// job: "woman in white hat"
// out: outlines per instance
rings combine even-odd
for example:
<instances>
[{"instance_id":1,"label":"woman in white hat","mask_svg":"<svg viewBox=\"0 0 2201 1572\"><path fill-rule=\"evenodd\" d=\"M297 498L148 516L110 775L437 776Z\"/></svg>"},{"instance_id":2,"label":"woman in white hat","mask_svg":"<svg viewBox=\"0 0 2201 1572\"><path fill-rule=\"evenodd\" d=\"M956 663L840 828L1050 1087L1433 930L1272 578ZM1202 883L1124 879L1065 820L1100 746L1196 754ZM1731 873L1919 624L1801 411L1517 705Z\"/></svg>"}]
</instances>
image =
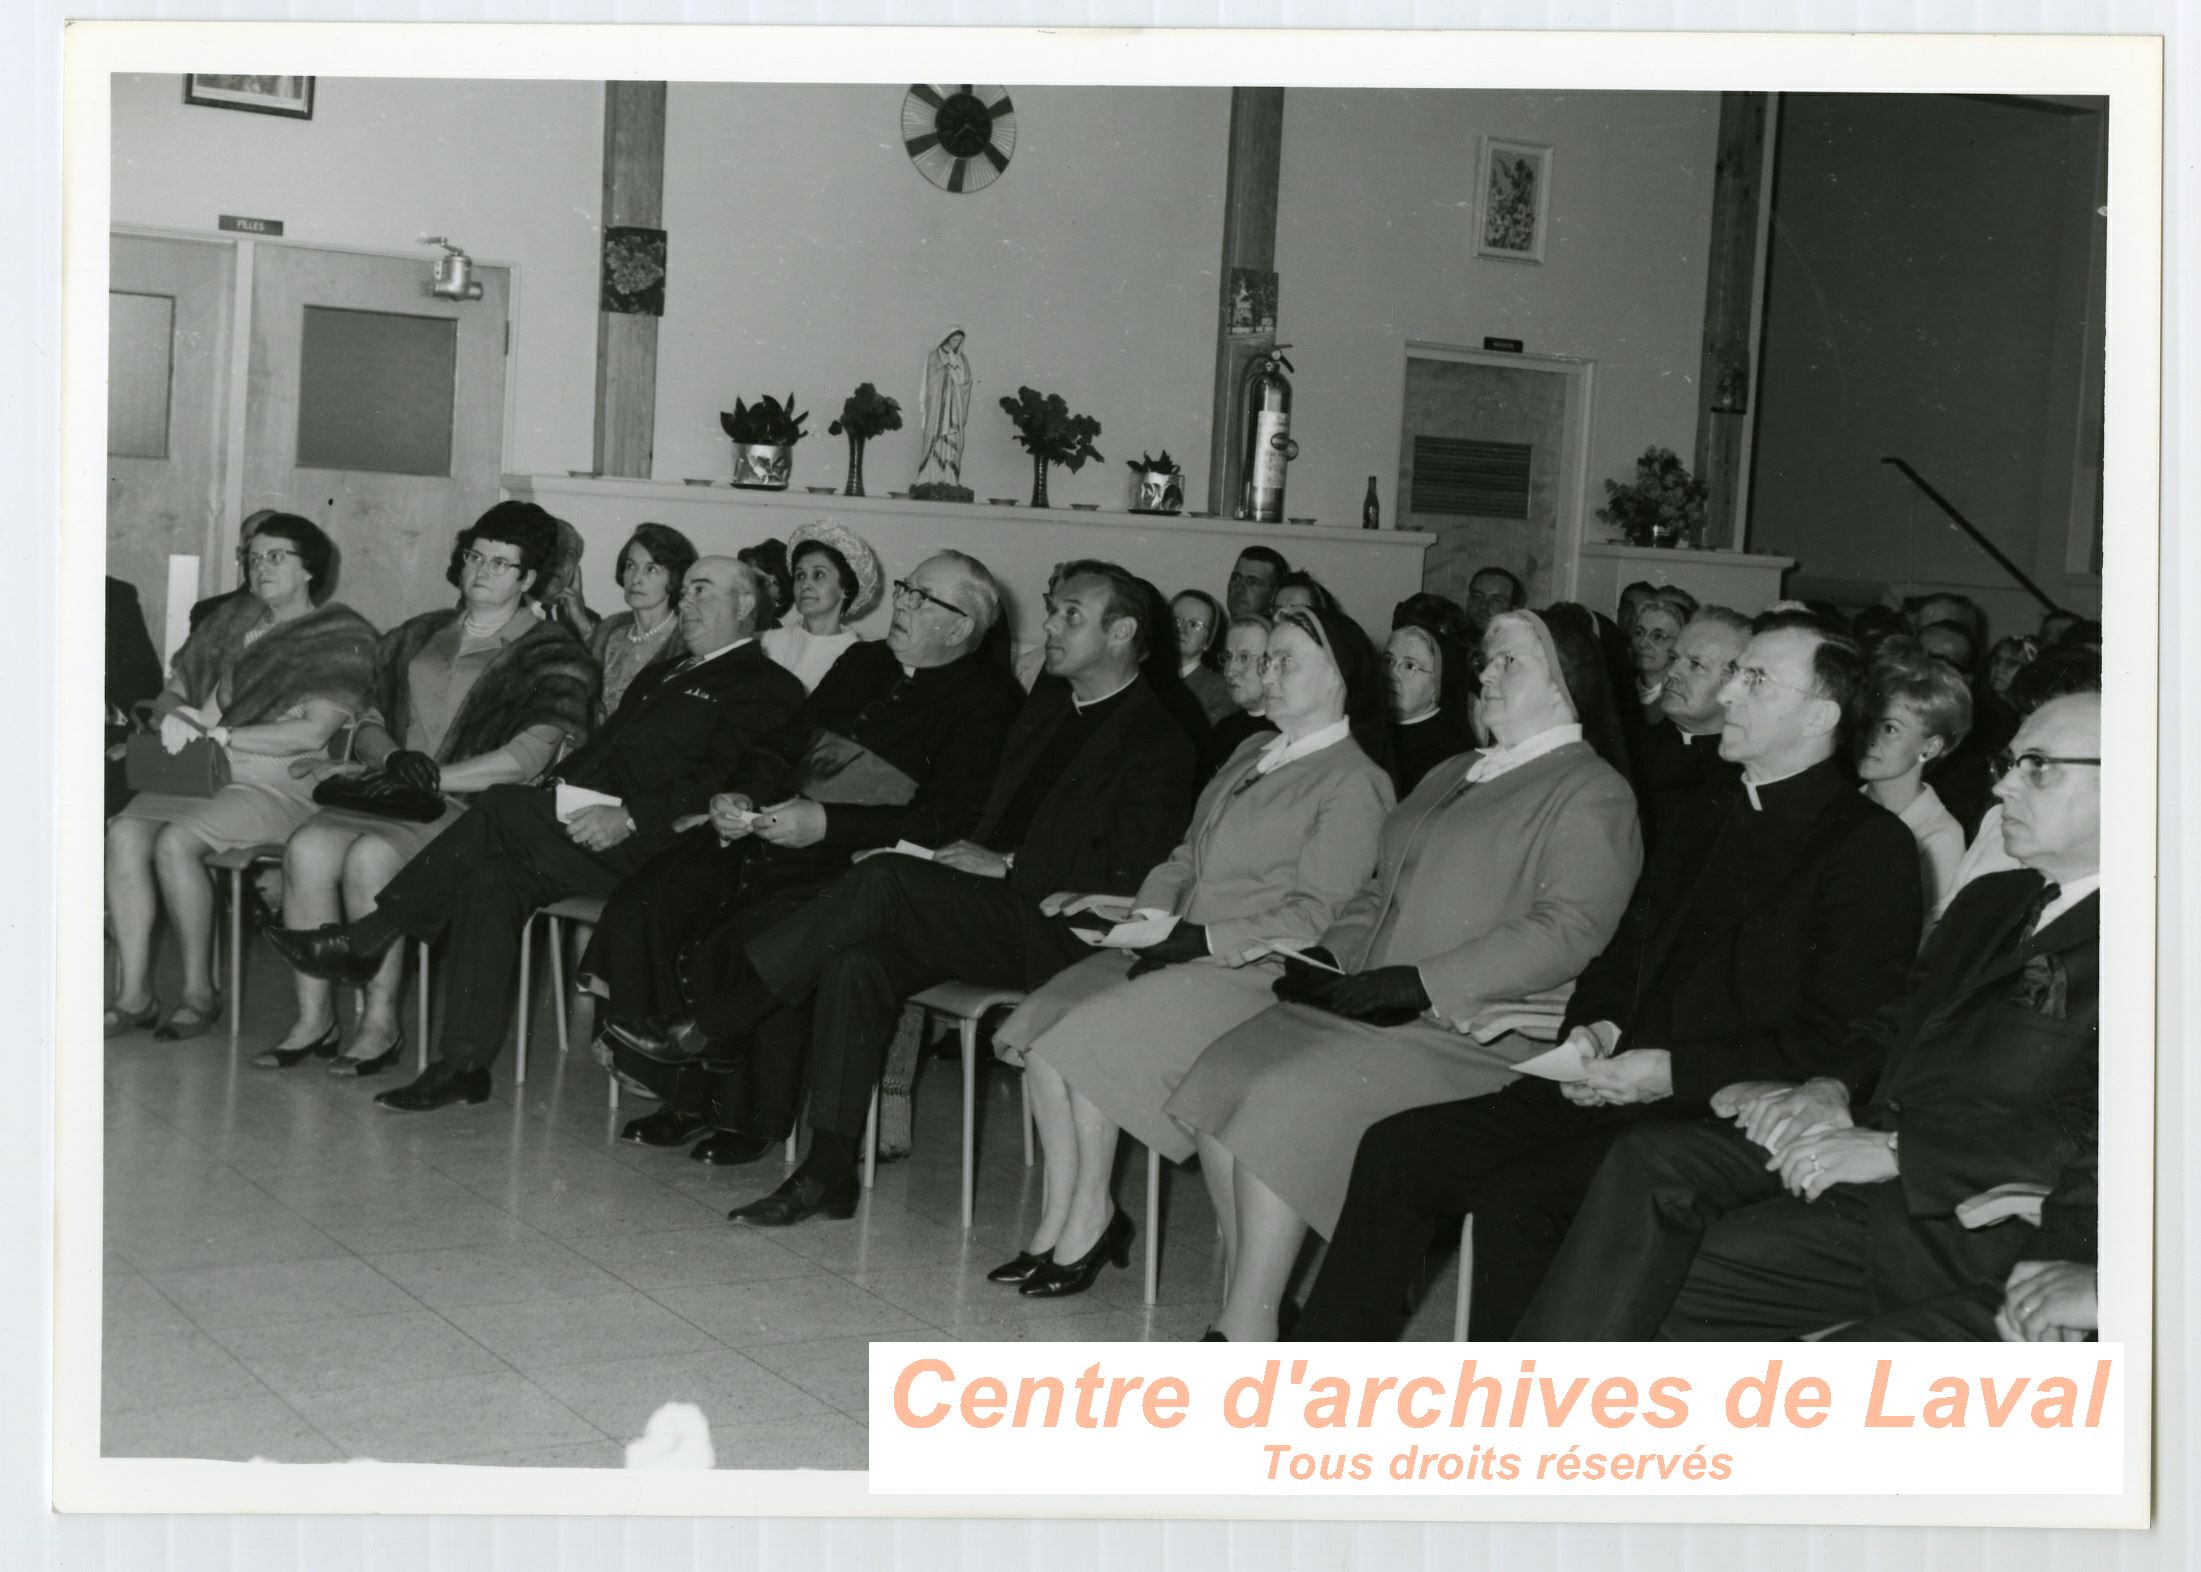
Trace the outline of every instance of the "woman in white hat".
<instances>
[{"instance_id":1,"label":"woman in white hat","mask_svg":"<svg viewBox=\"0 0 2201 1572\"><path fill-rule=\"evenodd\" d=\"M793 585L793 605L785 622L761 635L766 655L800 679L806 692L812 691L842 653L859 640L848 626L869 612L878 602L881 579L879 562L869 545L847 528L829 520L819 520L796 529L790 538L788 558Z\"/></svg>"}]
</instances>

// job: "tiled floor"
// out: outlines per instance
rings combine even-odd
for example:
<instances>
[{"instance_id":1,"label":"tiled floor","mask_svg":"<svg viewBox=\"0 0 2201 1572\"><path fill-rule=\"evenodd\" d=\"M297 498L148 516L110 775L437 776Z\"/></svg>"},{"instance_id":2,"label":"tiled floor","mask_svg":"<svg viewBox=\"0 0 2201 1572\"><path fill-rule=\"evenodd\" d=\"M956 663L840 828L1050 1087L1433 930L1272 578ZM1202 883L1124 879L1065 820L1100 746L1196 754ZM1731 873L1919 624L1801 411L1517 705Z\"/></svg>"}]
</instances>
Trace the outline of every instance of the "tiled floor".
<instances>
[{"instance_id":1,"label":"tiled floor","mask_svg":"<svg viewBox=\"0 0 2201 1572\"><path fill-rule=\"evenodd\" d=\"M311 1063L287 1072L255 1071L246 1061L287 1022L287 974L255 943L242 1050L233 1057L224 1032L173 1047L136 1034L106 1044L103 1450L108 1455L615 1466L660 1403L693 1401L708 1417L720 1467L864 1468L866 1349L871 1337L1104 1341L1195 1338L1214 1312L1221 1281L1213 1216L1197 1174L1168 1170L1159 1304L1143 1306L1138 1256L1081 1297L1037 1301L982 1277L1022 1245L1039 1203L1039 1170L1023 1167L1015 1071L982 1075L976 1227L959 1229L959 1078L953 1061L931 1061L917 1089L915 1155L882 1167L856 1218L763 1234L727 1224L725 1211L780 1183L782 1157L727 1171L617 1140L619 1125L649 1103L608 1110L604 1074L585 1051L560 1055L545 1010L525 1088L513 1086L509 1050L490 1104L401 1117L370 1106L371 1093L403 1080L333 1081ZM1127 1141L1118 1199L1144 1226L1144 1154ZM1415 1334L1448 1336L1452 1283L1433 1282Z\"/></svg>"}]
</instances>

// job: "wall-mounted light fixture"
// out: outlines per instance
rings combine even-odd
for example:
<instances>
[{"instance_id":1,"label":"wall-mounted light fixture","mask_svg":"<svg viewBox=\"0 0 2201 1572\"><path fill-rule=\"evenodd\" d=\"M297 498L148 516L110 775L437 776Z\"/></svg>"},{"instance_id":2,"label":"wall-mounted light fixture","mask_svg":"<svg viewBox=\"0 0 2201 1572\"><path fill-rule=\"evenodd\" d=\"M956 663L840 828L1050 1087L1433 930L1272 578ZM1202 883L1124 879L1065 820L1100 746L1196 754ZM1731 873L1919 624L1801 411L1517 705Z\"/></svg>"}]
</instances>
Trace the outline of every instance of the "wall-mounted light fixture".
<instances>
[{"instance_id":1,"label":"wall-mounted light fixture","mask_svg":"<svg viewBox=\"0 0 2201 1572\"><path fill-rule=\"evenodd\" d=\"M459 301L477 300L483 296L483 284L473 276L474 263L467 253L441 236L422 236L422 244L442 246L447 254L433 263L432 276L426 291L431 297Z\"/></svg>"}]
</instances>

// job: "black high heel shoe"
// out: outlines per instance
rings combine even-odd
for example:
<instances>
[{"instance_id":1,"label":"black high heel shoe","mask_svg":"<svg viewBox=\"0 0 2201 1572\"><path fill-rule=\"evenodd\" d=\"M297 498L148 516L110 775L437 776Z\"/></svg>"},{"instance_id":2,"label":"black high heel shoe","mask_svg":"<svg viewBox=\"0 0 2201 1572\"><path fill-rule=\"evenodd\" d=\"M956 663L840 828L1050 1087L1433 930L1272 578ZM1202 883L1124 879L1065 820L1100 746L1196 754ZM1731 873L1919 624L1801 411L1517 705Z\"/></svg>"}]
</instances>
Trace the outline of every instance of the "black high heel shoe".
<instances>
[{"instance_id":1,"label":"black high heel shoe","mask_svg":"<svg viewBox=\"0 0 2201 1572\"><path fill-rule=\"evenodd\" d=\"M377 1075L397 1062L405 1047L405 1038L402 1029L384 1053L366 1059L338 1056L326 1067L326 1074L340 1078L365 1078Z\"/></svg>"},{"instance_id":2,"label":"black high heel shoe","mask_svg":"<svg viewBox=\"0 0 2201 1572\"><path fill-rule=\"evenodd\" d=\"M1052 1262L1038 1270L1019 1287L1022 1296L1045 1298L1063 1297L1088 1291L1097 1279L1103 1267L1111 1263L1120 1268L1127 1267L1134 1230L1128 1215L1118 1209L1094 1246L1086 1255L1072 1262Z\"/></svg>"},{"instance_id":3,"label":"black high heel shoe","mask_svg":"<svg viewBox=\"0 0 2201 1572\"><path fill-rule=\"evenodd\" d=\"M272 1069L289 1069L310 1057L328 1058L336 1055L341 1039L340 1023L333 1021L321 1036L308 1044L292 1049L270 1049L256 1056L251 1062L254 1067Z\"/></svg>"},{"instance_id":4,"label":"black high heel shoe","mask_svg":"<svg viewBox=\"0 0 2201 1572\"><path fill-rule=\"evenodd\" d=\"M985 1275L988 1281L1003 1284L1020 1284L1026 1282L1039 1271L1052 1264L1054 1258L1052 1248L1035 1253L1020 1250L1015 1258L995 1268Z\"/></svg>"}]
</instances>

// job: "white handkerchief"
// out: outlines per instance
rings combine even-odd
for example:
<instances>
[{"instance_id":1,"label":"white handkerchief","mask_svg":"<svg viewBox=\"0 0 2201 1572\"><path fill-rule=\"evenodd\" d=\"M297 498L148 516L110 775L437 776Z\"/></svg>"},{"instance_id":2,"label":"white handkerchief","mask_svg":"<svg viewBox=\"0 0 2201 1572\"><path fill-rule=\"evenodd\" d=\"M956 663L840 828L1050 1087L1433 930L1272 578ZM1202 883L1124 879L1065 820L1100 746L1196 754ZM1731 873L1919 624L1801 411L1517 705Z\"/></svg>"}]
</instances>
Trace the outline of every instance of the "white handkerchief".
<instances>
[{"instance_id":1,"label":"white handkerchief","mask_svg":"<svg viewBox=\"0 0 2201 1572\"><path fill-rule=\"evenodd\" d=\"M1584 1054L1578 1041L1571 1035L1550 1050L1514 1065L1518 1072L1558 1082L1578 1082L1587 1079L1588 1057Z\"/></svg>"},{"instance_id":2,"label":"white handkerchief","mask_svg":"<svg viewBox=\"0 0 2201 1572\"><path fill-rule=\"evenodd\" d=\"M570 823L584 809L597 806L624 806L621 798L560 782L555 788L555 817L559 823Z\"/></svg>"}]
</instances>

